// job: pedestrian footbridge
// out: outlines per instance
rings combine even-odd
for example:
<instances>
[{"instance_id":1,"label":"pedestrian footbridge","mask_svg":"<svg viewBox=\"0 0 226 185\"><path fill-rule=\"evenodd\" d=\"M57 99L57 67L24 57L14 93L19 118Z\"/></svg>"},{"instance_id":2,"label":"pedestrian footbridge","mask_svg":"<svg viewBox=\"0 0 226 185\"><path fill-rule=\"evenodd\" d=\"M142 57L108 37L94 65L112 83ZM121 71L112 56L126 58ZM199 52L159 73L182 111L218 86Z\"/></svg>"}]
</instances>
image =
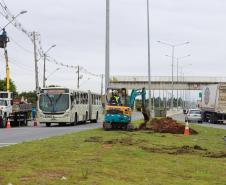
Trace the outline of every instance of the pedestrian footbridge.
<instances>
[{"instance_id":1,"label":"pedestrian footbridge","mask_svg":"<svg viewBox=\"0 0 226 185\"><path fill-rule=\"evenodd\" d=\"M215 84L222 83L226 83L226 77L218 77L198 76L179 76L178 78L176 77L173 78L174 82L173 89L178 90L201 90L204 85ZM148 77L146 76L112 76L110 79L110 87L115 88L125 88L130 89L137 88L141 88L146 87L144 88L148 89ZM172 90L172 77L168 76L152 76L151 79L151 89L154 90Z\"/></svg>"}]
</instances>

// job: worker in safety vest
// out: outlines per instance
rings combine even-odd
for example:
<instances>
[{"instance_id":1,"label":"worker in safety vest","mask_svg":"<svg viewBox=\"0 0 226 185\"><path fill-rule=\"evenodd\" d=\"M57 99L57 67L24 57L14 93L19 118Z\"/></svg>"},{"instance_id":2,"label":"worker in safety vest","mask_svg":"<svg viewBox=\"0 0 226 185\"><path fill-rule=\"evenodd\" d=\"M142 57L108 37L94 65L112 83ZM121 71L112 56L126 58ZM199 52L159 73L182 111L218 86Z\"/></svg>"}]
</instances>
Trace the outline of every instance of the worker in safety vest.
<instances>
[{"instance_id":1,"label":"worker in safety vest","mask_svg":"<svg viewBox=\"0 0 226 185\"><path fill-rule=\"evenodd\" d=\"M110 103L113 105L121 105L121 100L119 96L117 91L115 91L114 90L113 95L111 98Z\"/></svg>"}]
</instances>

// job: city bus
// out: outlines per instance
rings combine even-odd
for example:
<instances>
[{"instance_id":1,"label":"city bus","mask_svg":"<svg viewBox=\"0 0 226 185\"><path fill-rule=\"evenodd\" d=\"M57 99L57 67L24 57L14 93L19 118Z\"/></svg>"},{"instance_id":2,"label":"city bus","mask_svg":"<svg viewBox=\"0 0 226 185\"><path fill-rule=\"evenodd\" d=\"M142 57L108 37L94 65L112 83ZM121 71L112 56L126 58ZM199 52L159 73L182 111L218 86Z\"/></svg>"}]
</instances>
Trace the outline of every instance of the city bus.
<instances>
[{"instance_id":1,"label":"city bus","mask_svg":"<svg viewBox=\"0 0 226 185\"><path fill-rule=\"evenodd\" d=\"M99 94L88 91L72 90L68 88L56 87L50 87L46 88L42 88L38 94L37 109L37 116L40 124L46 124L47 127L50 127L52 123L56 123L60 125L70 124L74 126L82 122L84 123L88 121L93 122L97 122L99 117L102 112L101 100L101 96Z\"/></svg>"}]
</instances>

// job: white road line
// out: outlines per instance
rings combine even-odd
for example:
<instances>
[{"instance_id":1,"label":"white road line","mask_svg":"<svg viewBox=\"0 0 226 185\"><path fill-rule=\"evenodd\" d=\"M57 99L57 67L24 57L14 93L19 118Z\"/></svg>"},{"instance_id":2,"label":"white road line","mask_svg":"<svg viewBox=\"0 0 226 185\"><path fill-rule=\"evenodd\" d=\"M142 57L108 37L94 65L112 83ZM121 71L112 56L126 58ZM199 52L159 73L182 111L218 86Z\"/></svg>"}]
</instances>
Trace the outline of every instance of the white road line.
<instances>
[{"instance_id":1,"label":"white road line","mask_svg":"<svg viewBox=\"0 0 226 185\"><path fill-rule=\"evenodd\" d=\"M0 148L7 147L11 145L14 145L18 143L0 143Z\"/></svg>"},{"instance_id":2,"label":"white road line","mask_svg":"<svg viewBox=\"0 0 226 185\"><path fill-rule=\"evenodd\" d=\"M0 143L0 145L14 145L18 143L16 143Z\"/></svg>"}]
</instances>

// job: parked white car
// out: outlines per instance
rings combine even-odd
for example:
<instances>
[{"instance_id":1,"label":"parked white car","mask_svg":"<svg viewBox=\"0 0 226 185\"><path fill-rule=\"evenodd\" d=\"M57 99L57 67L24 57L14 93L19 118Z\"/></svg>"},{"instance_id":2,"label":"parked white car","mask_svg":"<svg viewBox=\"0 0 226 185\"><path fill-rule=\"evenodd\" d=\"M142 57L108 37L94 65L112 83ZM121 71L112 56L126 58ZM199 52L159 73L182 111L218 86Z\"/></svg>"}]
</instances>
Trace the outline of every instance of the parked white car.
<instances>
[{"instance_id":1,"label":"parked white car","mask_svg":"<svg viewBox=\"0 0 226 185\"><path fill-rule=\"evenodd\" d=\"M185 122L188 122L186 121L191 122L195 122L202 123L202 114L200 109L189 109L185 117Z\"/></svg>"}]
</instances>

